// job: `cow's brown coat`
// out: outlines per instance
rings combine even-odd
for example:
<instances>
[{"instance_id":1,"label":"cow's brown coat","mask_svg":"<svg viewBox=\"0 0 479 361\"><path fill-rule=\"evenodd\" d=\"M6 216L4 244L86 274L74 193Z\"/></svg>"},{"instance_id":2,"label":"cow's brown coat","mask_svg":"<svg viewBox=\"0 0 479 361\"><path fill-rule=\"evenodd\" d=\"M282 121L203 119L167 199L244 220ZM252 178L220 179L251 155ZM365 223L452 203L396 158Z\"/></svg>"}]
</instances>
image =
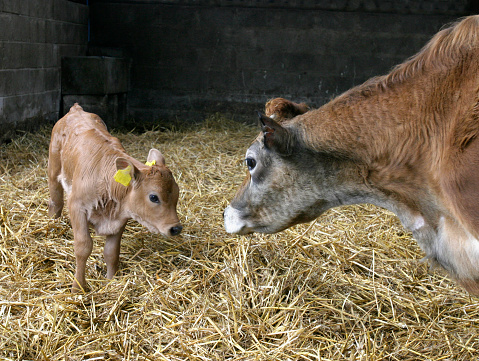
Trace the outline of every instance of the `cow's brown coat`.
<instances>
[{"instance_id":1,"label":"cow's brown coat","mask_svg":"<svg viewBox=\"0 0 479 361\"><path fill-rule=\"evenodd\" d=\"M225 212L225 228L231 232L242 233L255 231L276 232L292 225L313 219L329 208L337 205L370 202L394 211L413 234L430 259L440 264L471 292L479 293L479 24L479 16L471 16L441 31L416 55L391 71L388 75L375 78L343 94L320 108L279 123L262 116L262 133L248 150L247 158L255 157L255 166Z\"/></svg>"}]
</instances>

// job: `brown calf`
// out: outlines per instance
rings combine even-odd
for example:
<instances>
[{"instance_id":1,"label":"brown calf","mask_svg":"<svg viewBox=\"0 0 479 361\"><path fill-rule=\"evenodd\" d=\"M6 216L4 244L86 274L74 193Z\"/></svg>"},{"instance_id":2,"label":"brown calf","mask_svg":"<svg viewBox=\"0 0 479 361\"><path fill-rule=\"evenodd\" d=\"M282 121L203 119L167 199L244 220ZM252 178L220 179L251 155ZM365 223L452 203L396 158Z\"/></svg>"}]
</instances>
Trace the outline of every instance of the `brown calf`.
<instances>
[{"instance_id":1,"label":"brown calf","mask_svg":"<svg viewBox=\"0 0 479 361\"><path fill-rule=\"evenodd\" d=\"M112 278L118 270L121 237L128 219L134 219L155 233L159 232L166 236L178 235L182 229L176 211L179 189L170 171L165 165L164 157L157 149L150 149L147 166L126 154L118 139L110 135L103 122L97 115L86 112L76 103L65 116L59 120L53 128L49 151L48 172L50 196L49 207L49 215L58 218L61 214L64 202L63 191L67 192L69 213L74 236L74 247L77 267L72 290L86 289L85 272L86 262L92 250L92 239L89 232L89 225L93 226L97 234L106 236L104 255L107 266L107 277Z\"/></svg>"},{"instance_id":2,"label":"brown calf","mask_svg":"<svg viewBox=\"0 0 479 361\"><path fill-rule=\"evenodd\" d=\"M441 31L416 55L385 76L374 78L350 90L323 106L279 123L264 115L260 116L262 132L245 153L249 174L224 213L226 231L233 233L265 232L274 233L296 224L313 220L329 208L346 204L371 203L392 210L412 233L430 260L441 265L470 292L479 294L479 16L471 16Z\"/></svg>"}]
</instances>

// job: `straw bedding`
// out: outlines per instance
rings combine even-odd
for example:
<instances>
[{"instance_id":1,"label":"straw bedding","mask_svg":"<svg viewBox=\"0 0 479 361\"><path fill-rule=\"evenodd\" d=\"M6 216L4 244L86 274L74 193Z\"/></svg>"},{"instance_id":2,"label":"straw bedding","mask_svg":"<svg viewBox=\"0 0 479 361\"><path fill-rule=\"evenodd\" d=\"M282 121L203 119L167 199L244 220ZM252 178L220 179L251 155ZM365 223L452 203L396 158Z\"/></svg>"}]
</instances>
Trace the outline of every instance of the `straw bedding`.
<instances>
[{"instance_id":1,"label":"straw bedding","mask_svg":"<svg viewBox=\"0 0 479 361\"><path fill-rule=\"evenodd\" d=\"M238 236L226 234L222 224L222 212L244 177L243 153L257 133L257 129L218 117L188 128L117 134L128 152L143 161L151 147L157 147L164 153L181 189L178 213L185 228L181 236L169 239L151 233L131 220L123 236L121 252L121 273L111 281L105 279L106 267L102 258L103 238L94 236L94 249L88 263L87 274L90 292L79 295L71 294L70 289L75 265L72 234L66 209L59 220L50 220L47 215L48 188L46 175L49 129L26 135L0 148L0 359L5 360L473 360L479 357L479 302L447 279L441 271L430 270L421 260L423 254L392 213L367 205L333 209L311 224L298 226L275 235Z\"/></svg>"}]
</instances>

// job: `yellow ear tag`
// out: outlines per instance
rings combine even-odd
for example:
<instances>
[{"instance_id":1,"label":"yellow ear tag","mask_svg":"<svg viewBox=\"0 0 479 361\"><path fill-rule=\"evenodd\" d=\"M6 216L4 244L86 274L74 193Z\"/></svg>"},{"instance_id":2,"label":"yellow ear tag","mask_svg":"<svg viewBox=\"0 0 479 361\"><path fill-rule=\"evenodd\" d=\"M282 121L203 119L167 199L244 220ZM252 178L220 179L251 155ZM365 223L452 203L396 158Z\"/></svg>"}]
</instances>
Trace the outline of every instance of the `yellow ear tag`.
<instances>
[{"instance_id":1,"label":"yellow ear tag","mask_svg":"<svg viewBox=\"0 0 479 361\"><path fill-rule=\"evenodd\" d=\"M145 165L150 166L152 166L156 164L156 160L152 160L151 162L146 162Z\"/></svg>"},{"instance_id":2,"label":"yellow ear tag","mask_svg":"<svg viewBox=\"0 0 479 361\"><path fill-rule=\"evenodd\" d=\"M129 186L131 179L130 170L131 172L131 166L127 166L125 169L121 169L117 171L114 177L114 180L119 183L125 186L125 187Z\"/></svg>"}]
</instances>

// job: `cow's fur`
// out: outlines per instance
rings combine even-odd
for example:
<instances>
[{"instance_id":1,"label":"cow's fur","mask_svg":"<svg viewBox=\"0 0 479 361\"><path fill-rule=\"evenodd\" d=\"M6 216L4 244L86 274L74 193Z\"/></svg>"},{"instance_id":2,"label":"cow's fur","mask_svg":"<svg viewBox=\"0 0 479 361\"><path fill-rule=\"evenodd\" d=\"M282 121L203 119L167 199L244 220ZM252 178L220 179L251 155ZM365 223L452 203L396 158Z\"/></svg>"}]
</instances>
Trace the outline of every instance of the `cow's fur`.
<instances>
[{"instance_id":1,"label":"cow's fur","mask_svg":"<svg viewBox=\"0 0 479 361\"><path fill-rule=\"evenodd\" d=\"M74 247L77 265L73 289L86 288L85 273L86 262L92 250L92 239L89 232L89 225L93 226L97 234L106 236L104 255L107 266L107 277L112 278L118 269L121 236L128 220L133 218L154 232L159 232L167 236L179 234L182 228L176 212L179 190L170 170L166 167L161 153L155 149L150 150L148 162L156 161L154 166L145 165L126 154L118 139L110 135L103 122L97 115L86 112L76 103L65 116L57 122L52 131L49 153L48 172L48 180L50 193L49 214L55 218L60 217L64 203L63 191L67 192L69 213L74 236ZM120 184L113 179L116 171L130 169L131 184L127 185Z\"/></svg>"},{"instance_id":2,"label":"cow's fur","mask_svg":"<svg viewBox=\"0 0 479 361\"><path fill-rule=\"evenodd\" d=\"M389 209L397 214L406 228L410 229L429 259L440 264L470 292L479 293L479 29L479 16L471 16L439 32L418 54L392 70L388 75L374 78L348 91L320 108L278 123L267 117L261 116L262 132L246 153L247 158L254 158L256 164L225 212L225 228L231 232L276 232L295 224L313 219L329 208L337 205L369 202Z\"/></svg>"}]
</instances>

